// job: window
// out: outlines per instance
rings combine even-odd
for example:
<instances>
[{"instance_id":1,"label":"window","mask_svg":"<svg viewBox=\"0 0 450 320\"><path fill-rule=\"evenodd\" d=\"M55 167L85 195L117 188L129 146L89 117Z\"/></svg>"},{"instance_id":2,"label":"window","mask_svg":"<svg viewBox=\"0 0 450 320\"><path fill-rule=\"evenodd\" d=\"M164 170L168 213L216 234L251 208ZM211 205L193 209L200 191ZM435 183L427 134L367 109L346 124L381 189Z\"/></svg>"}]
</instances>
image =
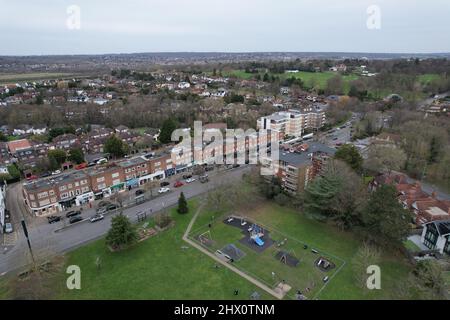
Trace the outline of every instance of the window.
<instances>
[{"instance_id":1,"label":"window","mask_svg":"<svg viewBox=\"0 0 450 320\"><path fill-rule=\"evenodd\" d=\"M53 196L55 194L53 190L50 190L49 193L49 195Z\"/></svg>"},{"instance_id":2,"label":"window","mask_svg":"<svg viewBox=\"0 0 450 320\"><path fill-rule=\"evenodd\" d=\"M64 185L65 186L60 186L59 189L61 191L63 191L67 189L68 188Z\"/></svg>"},{"instance_id":3,"label":"window","mask_svg":"<svg viewBox=\"0 0 450 320\"><path fill-rule=\"evenodd\" d=\"M112 176L112 178L115 178L119 177L119 173L113 173Z\"/></svg>"},{"instance_id":4,"label":"window","mask_svg":"<svg viewBox=\"0 0 450 320\"><path fill-rule=\"evenodd\" d=\"M445 245L443 251L444 252L450 255L450 236L447 236Z\"/></svg>"},{"instance_id":5,"label":"window","mask_svg":"<svg viewBox=\"0 0 450 320\"><path fill-rule=\"evenodd\" d=\"M437 231L435 228L434 224L431 224L427 229L424 239L424 245L429 248L431 249L435 249L435 247L437 240L438 236Z\"/></svg>"},{"instance_id":6,"label":"window","mask_svg":"<svg viewBox=\"0 0 450 320\"><path fill-rule=\"evenodd\" d=\"M100 182L98 183L103 182L105 181L105 178L103 177L99 177L101 178L97 178L97 182Z\"/></svg>"}]
</instances>

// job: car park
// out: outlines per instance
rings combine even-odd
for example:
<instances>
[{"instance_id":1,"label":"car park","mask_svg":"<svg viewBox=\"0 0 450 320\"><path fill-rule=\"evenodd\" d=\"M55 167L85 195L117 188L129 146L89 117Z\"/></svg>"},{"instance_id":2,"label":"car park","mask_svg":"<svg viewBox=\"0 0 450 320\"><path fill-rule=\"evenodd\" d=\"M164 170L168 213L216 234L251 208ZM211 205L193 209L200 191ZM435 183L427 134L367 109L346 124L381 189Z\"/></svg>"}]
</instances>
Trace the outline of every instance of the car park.
<instances>
[{"instance_id":1,"label":"car park","mask_svg":"<svg viewBox=\"0 0 450 320\"><path fill-rule=\"evenodd\" d=\"M158 192L158 193L162 194L163 193L169 192L170 190L170 188L164 187L163 187L159 189Z\"/></svg>"},{"instance_id":2,"label":"car park","mask_svg":"<svg viewBox=\"0 0 450 320\"><path fill-rule=\"evenodd\" d=\"M81 211L70 211L66 213L66 217L68 218L76 216L81 214Z\"/></svg>"},{"instance_id":3,"label":"car park","mask_svg":"<svg viewBox=\"0 0 450 320\"><path fill-rule=\"evenodd\" d=\"M60 221L61 219L61 217L59 216L48 216L47 219L49 224L52 224Z\"/></svg>"},{"instance_id":4,"label":"car park","mask_svg":"<svg viewBox=\"0 0 450 320\"><path fill-rule=\"evenodd\" d=\"M70 218L69 223L71 224L82 221L84 219L79 215L75 216L74 216Z\"/></svg>"},{"instance_id":5,"label":"car park","mask_svg":"<svg viewBox=\"0 0 450 320\"><path fill-rule=\"evenodd\" d=\"M100 214L96 214L89 219L91 223L93 223L104 219L104 215Z\"/></svg>"}]
</instances>

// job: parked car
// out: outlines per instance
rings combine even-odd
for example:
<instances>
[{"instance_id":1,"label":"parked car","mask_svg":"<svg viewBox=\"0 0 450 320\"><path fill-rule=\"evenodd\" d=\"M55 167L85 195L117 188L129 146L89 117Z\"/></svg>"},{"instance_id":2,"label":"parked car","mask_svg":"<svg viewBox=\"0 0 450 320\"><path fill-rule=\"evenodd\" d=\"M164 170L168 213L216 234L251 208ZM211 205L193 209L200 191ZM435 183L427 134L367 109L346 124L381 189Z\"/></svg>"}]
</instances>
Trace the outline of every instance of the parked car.
<instances>
[{"instance_id":1,"label":"parked car","mask_svg":"<svg viewBox=\"0 0 450 320\"><path fill-rule=\"evenodd\" d=\"M171 184L167 181L164 181L160 183L160 187L164 187L169 185Z\"/></svg>"},{"instance_id":2,"label":"parked car","mask_svg":"<svg viewBox=\"0 0 450 320\"><path fill-rule=\"evenodd\" d=\"M197 180L194 178L189 178L185 180L187 184L188 183L191 183Z\"/></svg>"},{"instance_id":3,"label":"parked car","mask_svg":"<svg viewBox=\"0 0 450 320\"><path fill-rule=\"evenodd\" d=\"M115 204L111 204L107 206L106 205L106 210L108 211L112 211L118 209L119 207L119 205Z\"/></svg>"},{"instance_id":4,"label":"parked car","mask_svg":"<svg viewBox=\"0 0 450 320\"><path fill-rule=\"evenodd\" d=\"M77 170L80 170L85 168L89 165L86 163L82 163L75 166L76 171Z\"/></svg>"},{"instance_id":5,"label":"parked car","mask_svg":"<svg viewBox=\"0 0 450 320\"><path fill-rule=\"evenodd\" d=\"M68 218L76 216L81 214L81 211L70 211L66 213L66 217Z\"/></svg>"},{"instance_id":6,"label":"parked car","mask_svg":"<svg viewBox=\"0 0 450 320\"><path fill-rule=\"evenodd\" d=\"M52 172L51 175L56 175L61 174L61 170L56 170Z\"/></svg>"},{"instance_id":7,"label":"parked car","mask_svg":"<svg viewBox=\"0 0 450 320\"><path fill-rule=\"evenodd\" d=\"M104 215L100 214L96 214L90 218L90 222L93 223L104 219Z\"/></svg>"},{"instance_id":8,"label":"parked car","mask_svg":"<svg viewBox=\"0 0 450 320\"><path fill-rule=\"evenodd\" d=\"M109 161L105 158L100 158L102 159L98 159L96 162L96 164L100 165L103 164L107 163Z\"/></svg>"},{"instance_id":9,"label":"parked car","mask_svg":"<svg viewBox=\"0 0 450 320\"><path fill-rule=\"evenodd\" d=\"M140 189L139 189L135 191L135 196L139 196L144 194L146 192L144 190Z\"/></svg>"},{"instance_id":10,"label":"parked car","mask_svg":"<svg viewBox=\"0 0 450 320\"><path fill-rule=\"evenodd\" d=\"M176 188L180 187L184 185L181 181L177 181L174 183L174 187Z\"/></svg>"},{"instance_id":11,"label":"parked car","mask_svg":"<svg viewBox=\"0 0 450 320\"><path fill-rule=\"evenodd\" d=\"M100 207L104 207L110 204L111 204L111 202L103 200L104 201L100 201L98 204L99 209Z\"/></svg>"},{"instance_id":12,"label":"parked car","mask_svg":"<svg viewBox=\"0 0 450 320\"><path fill-rule=\"evenodd\" d=\"M209 165L205 167L205 171L210 171L214 170L214 166L213 165Z\"/></svg>"},{"instance_id":13,"label":"parked car","mask_svg":"<svg viewBox=\"0 0 450 320\"><path fill-rule=\"evenodd\" d=\"M37 175L31 175L26 178L28 181L35 180L39 178Z\"/></svg>"},{"instance_id":14,"label":"parked car","mask_svg":"<svg viewBox=\"0 0 450 320\"><path fill-rule=\"evenodd\" d=\"M209 181L208 175L206 174L204 175L203 175L199 177L199 180L201 183L205 183Z\"/></svg>"},{"instance_id":15,"label":"parked car","mask_svg":"<svg viewBox=\"0 0 450 320\"><path fill-rule=\"evenodd\" d=\"M190 174L185 174L187 175L183 175L182 178L185 180L192 178L192 175Z\"/></svg>"},{"instance_id":16,"label":"parked car","mask_svg":"<svg viewBox=\"0 0 450 320\"><path fill-rule=\"evenodd\" d=\"M70 218L69 223L71 224L82 221L83 220L82 216L78 215L76 216L74 216Z\"/></svg>"},{"instance_id":17,"label":"parked car","mask_svg":"<svg viewBox=\"0 0 450 320\"><path fill-rule=\"evenodd\" d=\"M11 223L5 223L5 228L4 226L5 233L12 233L13 231L13 227Z\"/></svg>"},{"instance_id":18,"label":"parked car","mask_svg":"<svg viewBox=\"0 0 450 320\"><path fill-rule=\"evenodd\" d=\"M237 168L241 166L239 164L235 164L234 163L233 168Z\"/></svg>"},{"instance_id":19,"label":"parked car","mask_svg":"<svg viewBox=\"0 0 450 320\"><path fill-rule=\"evenodd\" d=\"M164 187L163 187L159 189L158 192L158 193L162 194L163 193L169 192L170 190L170 188Z\"/></svg>"},{"instance_id":20,"label":"parked car","mask_svg":"<svg viewBox=\"0 0 450 320\"><path fill-rule=\"evenodd\" d=\"M42 174L41 175L42 178L51 176L51 173L47 172Z\"/></svg>"},{"instance_id":21,"label":"parked car","mask_svg":"<svg viewBox=\"0 0 450 320\"><path fill-rule=\"evenodd\" d=\"M49 224L50 224L58 222L62 219L61 218L60 216L49 216L47 217Z\"/></svg>"}]
</instances>

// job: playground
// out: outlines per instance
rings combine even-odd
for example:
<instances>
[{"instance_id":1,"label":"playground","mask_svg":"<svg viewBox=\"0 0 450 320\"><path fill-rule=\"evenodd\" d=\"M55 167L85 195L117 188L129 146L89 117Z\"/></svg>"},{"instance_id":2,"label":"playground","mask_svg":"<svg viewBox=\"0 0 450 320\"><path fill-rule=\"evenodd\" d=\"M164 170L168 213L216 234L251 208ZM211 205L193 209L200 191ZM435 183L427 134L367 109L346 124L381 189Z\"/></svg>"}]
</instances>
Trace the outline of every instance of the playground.
<instances>
[{"instance_id":1,"label":"playground","mask_svg":"<svg viewBox=\"0 0 450 320\"><path fill-rule=\"evenodd\" d=\"M282 292L286 299L315 299L345 263L342 259L315 247L313 243L306 243L296 237L285 234L273 227L260 223L257 219L235 214L229 214L218 218L211 217L210 221L204 225L198 225L191 231L189 238L220 258L229 263L243 272L278 292Z\"/></svg>"}]
</instances>

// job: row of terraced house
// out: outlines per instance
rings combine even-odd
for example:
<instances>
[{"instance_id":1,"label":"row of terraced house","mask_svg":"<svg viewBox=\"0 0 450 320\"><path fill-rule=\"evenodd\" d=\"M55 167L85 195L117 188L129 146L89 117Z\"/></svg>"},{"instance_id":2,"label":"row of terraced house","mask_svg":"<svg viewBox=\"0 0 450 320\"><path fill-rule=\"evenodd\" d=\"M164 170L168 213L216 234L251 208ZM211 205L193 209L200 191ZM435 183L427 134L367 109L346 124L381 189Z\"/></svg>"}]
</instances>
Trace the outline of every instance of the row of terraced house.
<instances>
[{"instance_id":1,"label":"row of terraced house","mask_svg":"<svg viewBox=\"0 0 450 320\"><path fill-rule=\"evenodd\" d=\"M169 150L163 150L132 158L87 168L82 170L70 172L44 179L40 179L23 184L23 194L25 203L33 214L40 216L52 214L65 210L69 207L82 205L100 198L109 197L116 193L140 186L150 181L163 179L186 170L195 165L202 165L215 162L217 148L209 148L207 142L200 148L184 148L180 146L175 146ZM238 151L248 150L255 144L268 146L270 139L260 137L254 133L254 137L246 139L235 139L233 143L225 139L222 151L226 158L236 158ZM191 129L186 129L188 133Z\"/></svg>"}]
</instances>

